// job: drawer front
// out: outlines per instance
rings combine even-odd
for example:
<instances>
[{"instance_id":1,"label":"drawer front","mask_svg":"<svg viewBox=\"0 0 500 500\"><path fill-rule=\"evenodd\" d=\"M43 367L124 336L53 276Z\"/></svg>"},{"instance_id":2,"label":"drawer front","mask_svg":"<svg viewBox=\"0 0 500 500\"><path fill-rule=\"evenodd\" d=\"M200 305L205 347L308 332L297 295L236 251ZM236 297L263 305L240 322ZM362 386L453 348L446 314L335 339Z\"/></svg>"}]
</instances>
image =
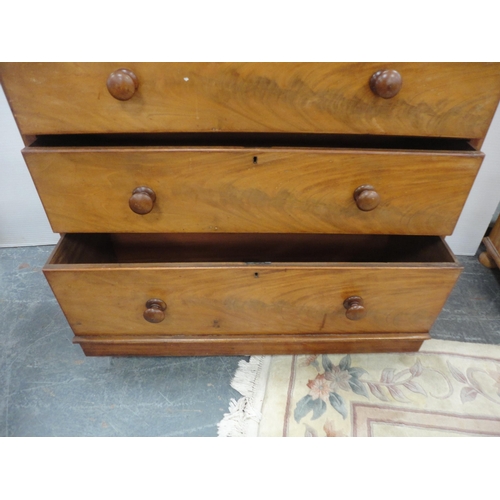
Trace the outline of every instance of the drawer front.
<instances>
[{"instance_id":1,"label":"drawer front","mask_svg":"<svg viewBox=\"0 0 500 500\"><path fill-rule=\"evenodd\" d=\"M319 132L343 134L366 134L457 137L475 139L484 137L497 105L500 92L500 65L496 63L1 63L0 69L3 85L21 131L24 135L90 133L176 132ZM398 74L401 78L401 89L394 97L388 97L399 85ZM113 92L123 100L113 97L108 89L108 81ZM118 71L123 68L129 69L133 75ZM388 69L391 73L377 73Z\"/></svg>"},{"instance_id":2,"label":"drawer front","mask_svg":"<svg viewBox=\"0 0 500 500\"><path fill-rule=\"evenodd\" d=\"M482 160L482 153L437 153L322 150L229 148L185 149L166 148L112 149L78 149L26 148L24 155L54 232L172 232L335 233L358 234L430 234L447 235L452 233Z\"/></svg>"},{"instance_id":3,"label":"drawer front","mask_svg":"<svg viewBox=\"0 0 500 500\"><path fill-rule=\"evenodd\" d=\"M224 265L209 267L194 264L189 266L127 268L127 266L94 269L90 266L83 270L59 270L46 267L45 274L75 334L80 335L108 334L152 336L156 335L305 334L379 333L428 332L441 309L460 272L454 268L426 268L366 267L354 265L350 267L306 265L234 266ZM147 304L150 299L159 299L167 305L163 320L157 324L144 320L145 311L156 308ZM352 297L361 297L366 316L357 320L347 319L344 301ZM351 313L355 314L356 304L351 304Z\"/></svg>"},{"instance_id":4,"label":"drawer front","mask_svg":"<svg viewBox=\"0 0 500 500\"><path fill-rule=\"evenodd\" d=\"M63 237L44 268L44 272L75 334L84 336L95 335L144 336L150 338L156 335L223 335L393 333L427 333L444 303L461 270L445 243L438 237L303 235L292 237L288 235L259 236L254 243L247 235L242 241L238 235L189 236L182 238L164 234L163 241L150 240L145 236L141 245L158 244L147 257L142 251L139 238L135 250L130 245L130 235L106 235L68 234ZM417 262L407 262L411 254Z\"/></svg>"}]
</instances>

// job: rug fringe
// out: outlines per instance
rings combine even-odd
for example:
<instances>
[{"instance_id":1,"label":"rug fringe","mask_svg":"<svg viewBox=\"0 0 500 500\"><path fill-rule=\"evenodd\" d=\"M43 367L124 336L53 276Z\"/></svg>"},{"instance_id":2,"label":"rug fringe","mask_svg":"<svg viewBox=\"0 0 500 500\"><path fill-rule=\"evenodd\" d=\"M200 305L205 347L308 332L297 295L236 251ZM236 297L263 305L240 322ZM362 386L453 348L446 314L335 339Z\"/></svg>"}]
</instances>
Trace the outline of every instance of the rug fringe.
<instances>
[{"instance_id":1,"label":"rug fringe","mask_svg":"<svg viewBox=\"0 0 500 500\"><path fill-rule=\"evenodd\" d=\"M271 357L269 356L252 356L248 362L243 360L240 361L236 372L231 383L231 387L238 391L243 397L238 400L231 399L229 406L229 413L224 414L222 421L218 425L218 433L219 437L245 437L256 436L258 431L258 425L262 417L261 410L265 392Z\"/></svg>"}]
</instances>

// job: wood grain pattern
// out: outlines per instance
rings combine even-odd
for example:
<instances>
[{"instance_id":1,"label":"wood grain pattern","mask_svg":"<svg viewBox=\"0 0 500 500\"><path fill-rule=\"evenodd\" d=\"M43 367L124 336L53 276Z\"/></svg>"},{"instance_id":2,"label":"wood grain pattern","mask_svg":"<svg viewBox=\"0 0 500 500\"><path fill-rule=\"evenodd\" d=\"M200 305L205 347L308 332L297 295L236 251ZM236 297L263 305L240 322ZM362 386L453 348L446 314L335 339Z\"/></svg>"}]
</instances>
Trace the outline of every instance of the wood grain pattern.
<instances>
[{"instance_id":1,"label":"wood grain pattern","mask_svg":"<svg viewBox=\"0 0 500 500\"><path fill-rule=\"evenodd\" d=\"M493 117L500 93L500 65L496 63L1 63L0 70L3 86L22 134L110 133L115 132L181 132L185 131L228 132L297 132L459 137L470 139L483 138ZM129 68L141 82L132 99L124 102L115 100L106 89L107 76L121 67ZM376 72L385 69L396 70L401 76L404 83L400 92L391 99L380 98L370 90L369 79Z\"/></svg>"},{"instance_id":2,"label":"wood grain pattern","mask_svg":"<svg viewBox=\"0 0 500 500\"><path fill-rule=\"evenodd\" d=\"M482 160L482 152L425 152L342 150L330 149L214 148L26 148L23 153L53 229L58 233L71 232L205 232L312 233L430 234L447 235L452 233ZM129 207L131 192L139 186L149 186L156 194L156 200L150 214L137 215ZM354 194L357 187L372 184L380 198L379 206L368 212L362 211L356 205Z\"/></svg>"},{"instance_id":3,"label":"wood grain pattern","mask_svg":"<svg viewBox=\"0 0 500 500\"><path fill-rule=\"evenodd\" d=\"M65 264L63 265L74 264L107 264L117 262L117 258L113 248L110 244L108 235L102 234L89 234L82 238L74 237L74 235L66 235L60 239L56 246L49 256L48 260L52 265Z\"/></svg>"},{"instance_id":4,"label":"wood grain pattern","mask_svg":"<svg viewBox=\"0 0 500 500\"><path fill-rule=\"evenodd\" d=\"M87 356L187 356L274 355L340 353L383 352L417 352L422 343L430 338L427 333L407 333L403 334L302 335L230 336L215 335L208 338L199 336L179 337L87 336L75 337L74 342L81 346Z\"/></svg>"},{"instance_id":5,"label":"wood grain pattern","mask_svg":"<svg viewBox=\"0 0 500 500\"><path fill-rule=\"evenodd\" d=\"M452 233L484 155L470 148L480 148L500 97L500 63L0 63L0 79L26 146L23 153L54 231L65 234L43 270L79 343L87 355L229 355L415 351L421 346L462 269L442 239L430 235Z\"/></svg>"},{"instance_id":6,"label":"wood grain pattern","mask_svg":"<svg viewBox=\"0 0 500 500\"><path fill-rule=\"evenodd\" d=\"M338 333L377 333L428 332L460 273L460 266L447 261L442 263L410 264L337 265L333 263L294 264L290 263L249 264L233 262L208 264L196 263L134 264L47 264L44 272L75 334L80 335L109 334L132 335L209 335L248 334L262 335L282 333L293 334ZM152 297L163 300L168 306L164 320L157 324L148 323L143 317L145 303ZM362 296L367 316L357 321L350 321L346 316L344 301L351 296Z\"/></svg>"}]
</instances>

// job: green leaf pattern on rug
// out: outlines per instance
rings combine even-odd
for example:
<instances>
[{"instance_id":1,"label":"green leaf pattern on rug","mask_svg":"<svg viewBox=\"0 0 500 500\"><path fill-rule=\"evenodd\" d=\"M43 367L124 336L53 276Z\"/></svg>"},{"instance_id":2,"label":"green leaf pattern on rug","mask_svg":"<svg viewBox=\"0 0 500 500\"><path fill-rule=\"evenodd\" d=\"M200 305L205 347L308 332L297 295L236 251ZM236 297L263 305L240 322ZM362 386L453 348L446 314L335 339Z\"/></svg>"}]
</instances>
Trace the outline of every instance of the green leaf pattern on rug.
<instances>
[{"instance_id":1,"label":"green leaf pattern on rug","mask_svg":"<svg viewBox=\"0 0 500 500\"><path fill-rule=\"evenodd\" d=\"M313 412L312 421L322 416L325 412L327 408L326 404L324 400L319 398L313 399L312 395L307 395L299 401L295 410L294 415L295 420L298 422L311 411Z\"/></svg>"},{"instance_id":2,"label":"green leaf pattern on rug","mask_svg":"<svg viewBox=\"0 0 500 500\"><path fill-rule=\"evenodd\" d=\"M348 415L348 409L341 392L351 392L370 399L370 393L379 400L385 402L396 401L402 403L410 402L404 390L427 397L442 399L450 397L453 392L453 387L449 378L445 373L431 368L425 368L418 358L411 367L396 372L394 368L388 367L382 370L379 380L375 380L364 368L351 366L351 355L345 355L336 366L327 355L321 355L322 374L316 357L308 357L305 366L315 366L319 373L316 378L308 381L309 393L297 402L294 417L297 423L312 411L312 421L318 418L326 412L328 402L345 420ZM461 392L462 402L472 401L481 391L471 372L466 376L457 369L448 363L451 375L458 381L468 385ZM426 372L436 374L442 378L446 384L448 389L447 393L439 395L428 393L421 384L415 380ZM497 378L500 390L500 372L489 375Z\"/></svg>"},{"instance_id":3,"label":"green leaf pattern on rug","mask_svg":"<svg viewBox=\"0 0 500 500\"><path fill-rule=\"evenodd\" d=\"M341 414L344 419L347 417L347 409L345 405L344 399L338 394L334 392L332 392L329 396L329 400L332 406Z\"/></svg>"}]
</instances>

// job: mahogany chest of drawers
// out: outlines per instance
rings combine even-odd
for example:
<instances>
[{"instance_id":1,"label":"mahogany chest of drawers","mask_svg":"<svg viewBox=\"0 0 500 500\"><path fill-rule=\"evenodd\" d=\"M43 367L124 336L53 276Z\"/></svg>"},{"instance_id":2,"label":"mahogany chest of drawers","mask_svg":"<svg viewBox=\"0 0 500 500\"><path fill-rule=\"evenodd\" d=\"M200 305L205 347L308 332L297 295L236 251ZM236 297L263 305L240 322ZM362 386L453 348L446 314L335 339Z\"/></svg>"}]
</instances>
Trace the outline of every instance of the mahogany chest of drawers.
<instances>
[{"instance_id":1,"label":"mahogany chest of drawers","mask_svg":"<svg viewBox=\"0 0 500 500\"><path fill-rule=\"evenodd\" d=\"M500 64L489 63L1 63L1 82L26 145L23 154L54 232L63 234L43 271L79 343L87 355L209 355L389 351L416 351L426 338L462 269L442 238L452 233L482 160L481 146L500 98Z\"/></svg>"}]
</instances>

